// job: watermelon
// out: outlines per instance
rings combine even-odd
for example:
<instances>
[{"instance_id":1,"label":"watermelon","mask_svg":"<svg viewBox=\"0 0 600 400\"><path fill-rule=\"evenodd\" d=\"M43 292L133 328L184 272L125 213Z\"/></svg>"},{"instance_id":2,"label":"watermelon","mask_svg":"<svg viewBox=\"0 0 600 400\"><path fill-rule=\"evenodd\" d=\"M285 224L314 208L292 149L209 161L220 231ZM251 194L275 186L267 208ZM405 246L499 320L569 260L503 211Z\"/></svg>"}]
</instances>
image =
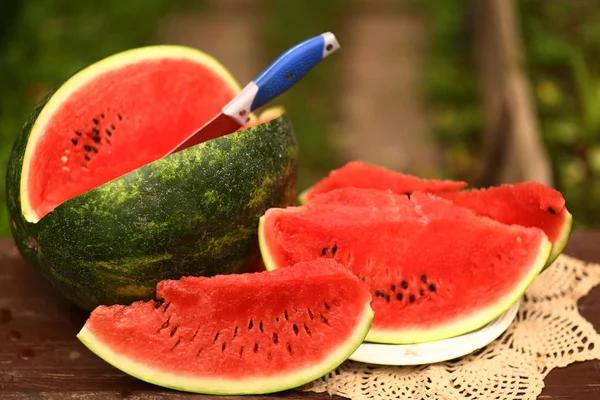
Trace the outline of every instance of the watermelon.
<instances>
[{"instance_id":1,"label":"watermelon","mask_svg":"<svg viewBox=\"0 0 600 400\"><path fill-rule=\"evenodd\" d=\"M560 192L546 185L536 182L522 182L514 184L505 184L495 187L467 190L451 193L440 193L436 195L450 200L456 205L468 208L480 216L486 216L506 224L514 224L529 227L538 227L545 232L553 246L551 254L547 262L547 266L551 265L562 252L566 245L570 236L572 224L572 216L566 208L565 200Z\"/></svg>"},{"instance_id":2,"label":"watermelon","mask_svg":"<svg viewBox=\"0 0 600 400\"><path fill-rule=\"evenodd\" d=\"M550 253L551 245L542 229L503 224L431 194L416 192L409 196L381 190L348 187L321 194L303 206L269 209L261 219L259 234L264 263L270 271L317 259L333 259L341 263L366 282L373 298L372 307L376 315L366 341L385 343L414 343L438 340L463 334L480 328L510 308L522 295L543 268Z\"/></svg>"},{"instance_id":3,"label":"watermelon","mask_svg":"<svg viewBox=\"0 0 600 400\"><path fill-rule=\"evenodd\" d=\"M128 304L136 300L151 298L158 281L189 275L209 275L242 272L249 261L260 255L256 233L259 218L269 207L284 206L294 201L296 189L298 147L290 121L282 110L270 111L267 117L255 119L254 124L231 135L212 140L165 157L180 141L215 115L239 90L239 86L218 62L200 51L178 46L150 46L117 54L90 66L73 76L39 104L17 137L8 165L7 194L13 237L28 263L59 292L79 306L90 310L101 304Z\"/></svg>"},{"instance_id":4,"label":"watermelon","mask_svg":"<svg viewBox=\"0 0 600 400\"><path fill-rule=\"evenodd\" d=\"M328 176L300 195L300 203L305 203L322 193L345 187L352 187L389 190L401 194L405 194L420 191L431 193L450 200L457 205L469 208L479 215L486 216L506 224L514 224L530 227L538 227L544 231L553 245L552 252L546 266L551 265L564 249L569 239L572 226L572 216L566 208L565 200L560 192L546 185L536 182L521 182L480 189L464 189L467 183L460 181L450 181L424 180L359 161L353 161L338 169L331 172Z\"/></svg>"},{"instance_id":5,"label":"watermelon","mask_svg":"<svg viewBox=\"0 0 600 400\"><path fill-rule=\"evenodd\" d=\"M402 193L418 191L423 191L435 193L438 192L457 191L467 186L467 182L447 180L423 179L410 175L397 172L359 160L355 160L347 163L340 168L332 171L324 178L300 194L299 199L301 203L305 203L321 193L325 193L335 189L350 186L360 188L382 189L386 190L389 189L397 193Z\"/></svg>"},{"instance_id":6,"label":"watermelon","mask_svg":"<svg viewBox=\"0 0 600 400\"><path fill-rule=\"evenodd\" d=\"M114 366L135 377L154 384L184 391L219 394L243 394L275 392L303 385L331 371L349 357L364 340L373 319L369 290L356 276L332 259L320 259L278 271L247 274L217 276L212 278L190 277L159 282L156 293L161 302L135 302L128 306L117 305L96 307L77 336L89 349Z\"/></svg>"}]
</instances>

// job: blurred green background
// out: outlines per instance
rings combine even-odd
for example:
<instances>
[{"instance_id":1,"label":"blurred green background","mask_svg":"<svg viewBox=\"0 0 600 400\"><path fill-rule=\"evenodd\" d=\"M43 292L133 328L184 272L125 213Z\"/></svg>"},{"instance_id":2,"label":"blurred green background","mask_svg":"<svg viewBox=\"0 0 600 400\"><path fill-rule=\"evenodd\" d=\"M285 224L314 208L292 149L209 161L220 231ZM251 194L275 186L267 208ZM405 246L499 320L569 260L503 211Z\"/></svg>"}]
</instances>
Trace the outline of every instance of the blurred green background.
<instances>
[{"instance_id":1,"label":"blurred green background","mask_svg":"<svg viewBox=\"0 0 600 400\"><path fill-rule=\"evenodd\" d=\"M49 90L85 66L111 54L134 47L162 43L193 45L216 56L234 73L242 85L255 76L271 60L293 44L324 31L334 31L343 47L274 103L283 104L291 115L301 146L300 191L349 159L361 158L394 169L423 176L463 179L475 185L491 185L499 181L477 181L486 163L481 150L486 121L481 95L486 88L476 65L477 40L475 1L346 0L327 1L229 0L108 0L101 2L86 0L1 0L0 7L0 175L5 176L12 143L35 103ZM554 186L563 192L578 228L600 228L600 35L600 3L596 0L522 0L514 2L524 51L524 69L533 97L542 142L550 164ZM0 182L0 235L9 235L3 178Z\"/></svg>"}]
</instances>

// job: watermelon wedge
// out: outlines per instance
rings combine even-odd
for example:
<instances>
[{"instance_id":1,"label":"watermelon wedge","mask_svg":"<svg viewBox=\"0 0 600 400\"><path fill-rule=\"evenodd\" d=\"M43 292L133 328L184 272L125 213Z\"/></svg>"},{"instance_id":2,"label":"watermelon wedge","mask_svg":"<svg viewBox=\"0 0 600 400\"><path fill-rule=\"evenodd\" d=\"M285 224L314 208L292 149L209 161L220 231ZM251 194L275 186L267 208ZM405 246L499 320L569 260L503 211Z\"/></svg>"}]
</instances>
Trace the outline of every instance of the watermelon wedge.
<instances>
[{"instance_id":1,"label":"watermelon wedge","mask_svg":"<svg viewBox=\"0 0 600 400\"><path fill-rule=\"evenodd\" d=\"M329 175L318 182L312 187L307 189L299 195L299 199L300 203L305 203L321 193L325 193L335 189L349 186L358 188L389 189L397 193L420 191L430 192L434 193L438 192L457 191L467 186L467 182L446 180L422 179L414 176L392 171L388 169L361 161L351 161L340 168L330 172Z\"/></svg>"},{"instance_id":2,"label":"watermelon wedge","mask_svg":"<svg viewBox=\"0 0 600 400\"><path fill-rule=\"evenodd\" d=\"M370 327L373 317L368 289L356 276L335 261L322 259L279 271L211 277L185 277L179 280L162 281L157 286L157 296L162 302L136 302L128 306L101 306L95 309L77 336L89 349L112 365L137 378L158 385L183 391L217 394L271 393L303 385L331 371L351 355L362 342Z\"/></svg>"},{"instance_id":3,"label":"watermelon wedge","mask_svg":"<svg viewBox=\"0 0 600 400\"><path fill-rule=\"evenodd\" d=\"M566 208L565 200L560 192L546 185L535 182L522 182L514 184L506 184L495 187L480 189L473 189L451 193L437 193L438 196L451 200L454 204L468 208L479 215L489 217L503 223L521 225L527 227L538 227L544 231L552 244L552 251L546 265L551 265L562 252L566 245L570 236L572 225L572 216Z\"/></svg>"},{"instance_id":4,"label":"watermelon wedge","mask_svg":"<svg viewBox=\"0 0 600 400\"><path fill-rule=\"evenodd\" d=\"M430 194L416 193L409 196L373 189L344 188L320 195L303 206L268 210L262 218L259 228L259 240L266 268L273 270L316 259L334 259L349 268L367 284L373 298L371 305L376 314L366 341L385 343L418 343L448 338L476 330L493 320L512 306L522 295L543 268L550 253L551 246L543 230L500 223ZM335 203L343 196L355 204Z\"/></svg>"}]
</instances>

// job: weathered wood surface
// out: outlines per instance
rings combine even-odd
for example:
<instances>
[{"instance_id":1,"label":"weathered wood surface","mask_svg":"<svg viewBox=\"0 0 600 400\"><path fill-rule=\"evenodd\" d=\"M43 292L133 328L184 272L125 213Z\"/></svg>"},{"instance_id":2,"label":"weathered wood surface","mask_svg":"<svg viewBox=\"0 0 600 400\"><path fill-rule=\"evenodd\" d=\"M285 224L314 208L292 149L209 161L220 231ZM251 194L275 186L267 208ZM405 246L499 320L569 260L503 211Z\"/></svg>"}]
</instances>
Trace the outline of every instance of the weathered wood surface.
<instances>
[{"instance_id":1,"label":"weathered wood surface","mask_svg":"<svg viewBox=\"0 0 600 400\"><path fill-rule=\"evenodd\" d=\"M127 376L104 362L86 349L74 336L86 320L86 313L68 304L48 289L26 265L9 239L2 239L0 243L0 399L50 399L54 400L85 399L169 399L208 398L209 396L194 396L161 389ZM600 399L600 361L590 361L555 370L546 378L546 386L539 399ZM584 260L600 262L600 232L575 232L572 237L566 253ZM596 288L580 302L580 311L600 330L600 288ZM333 399L326 394L304 393L291 391L270 396L255 396L237 397L244 400L253 400L275 398L292 400L321 399ZM220 397L224 399L232 399L235 397Z\"/></svg>"}]
</instances>

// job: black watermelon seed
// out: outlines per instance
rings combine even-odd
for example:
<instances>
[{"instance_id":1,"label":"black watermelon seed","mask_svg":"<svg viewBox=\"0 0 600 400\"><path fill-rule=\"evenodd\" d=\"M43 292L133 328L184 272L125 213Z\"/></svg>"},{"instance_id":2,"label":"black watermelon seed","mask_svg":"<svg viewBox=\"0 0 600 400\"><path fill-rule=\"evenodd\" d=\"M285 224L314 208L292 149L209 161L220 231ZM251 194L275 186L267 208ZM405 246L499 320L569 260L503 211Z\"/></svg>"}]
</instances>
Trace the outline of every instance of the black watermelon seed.
<instances>
[{"instance_id":1,"label":"black watermelon seed","mask_svg":"<svg viewBox=\"0 0 600 400\"><path fill-rule=\"evenodd\" d=\"M314 315L310 309L310 308L307 309L310 319L312 320L314 319Z\"/></svg>"},{"instance_id":2,"label":"black watermelon seed","mask_svg":"<svg viewBox=\"0 0 600 400\"><path fill-rule=\"evenodd\" d=\"M412 303L415 301L415 296L412 294L410 294L409 297L409 302Z\"/></svg>"},{"instance_id":3,"label":"black watermelon seed","mask_svg":"<svg viewBox=\"0 0 600 400\"><path fill-rule=\"evenodd\" d=\"M72 143L75 145L79 144L78 143L78 140L73 138L72 140L71 138Z\"/></svg>"},{"instance_id":4,"label":"black watermelon seed","mask_svg":"<svg viewBox=\"0 0 600 400\"><path fill-rule=\"evenodd\" d=\"M552 214L556 214L556 212L552 207L548 207L548 211Z\"/></svg>"},{"instance_id":5,"label":"black watermelon seed","mask_svg":"<svg viewBox=\"0 0 600 400\"><path fill-rule=\"evenodd\" d=\"M78 131L77 131L74 133L78 136L82 136L82 132Z\"/></svg>"},{"instance_id":6,"label":"black watermelon seed","mask_svg":"<svg viewBox=\"0 0 600 400\"><path fill-rule=\"evenodd\" d=\"M397 300L402 301L403 299L403 295L400 291L396 296Z\"/></svg>"},{"instance_id":7,"label":"black watermelon seed","mask_svg":"<svg viewBox=\"0 0 600 400\"><path fill-rule=\"evenodd\" d=\"M178 328L178 325L177 325L171 330L170 335L172 337L174 336Z\"/></svg>"},{"instance_id":8,"label":"black watermelon seed","mask_svg":"<svg viewBox=\"0 0 600 400\"><path fill-rule=\"evenodd\" d=\"M254 352L256 353L258 351L259 347L258 343L255 343L254 348Z\"/></svg>"},{"instance_id":9,"label":"black watermelon seed","mask_svg":"<svg viewBox=\"0 0 600 400\"><path fill-rule=\"evenodd\" d=\"M93 121L94 124L98 125L99 124L99 120L96 118L94 118Z\"/></svg>"},{"instance_id":10,"label":"black watermelon seed","mask_svg":"<svg viewBox=\"0 0 600 400\"><path fill-rule=\"evenodd\" d=\"M334 244L333 248L332 246L332 255L335 255L337 251L337 244Z\"/></svg>"},{"instance_id":11,"label":"black watermelon seed","mask_svg":"<svg viewBox=\"0 0 600 400\"><path fill-rule=\"evenodd\" d=\"M87 155L88 154L84 155L85 160L89 161L92 159Z\"/></svg>"},{"instance_id":12,"label":"black watermelon seed","mask_svg":"<svg viewBox=\"0 0 600 400\"><path fill-rule=\"evenodd\" d=\"M390 302L390 298L391 299L389 294L386 294L385 297L386 302Z\"/></svg>"},{"instance_id":13,"label":"black watermelon seed","mask_svg":"<svg viewBox=\"0 0 600 400\"><path fill-rule=\"evenodd\" d=\"M296 336L297 334L298 336L299 330L299 329L297 325L295 324L293 324L293 330Z\"/></svg>"},{"instance_id":14,"label":"black watermelon seed","mask_svg":"<svg viewBox=\"0 0 600 400\"><path fill-rule=\"evenodd\" d=\"M321 253L323 256L327 255L328 249L329 248L323 248L321 251Z\"/></svg>"},{"instance_id":15,"label":"black watermelon seed","mask_svg":"<svg viewBox=\"0 0 600 400\"><path fill-rule=\"evenodd\" d=\"M217 341L219 336L219 332L217 332L214 338L213 342L216 342Z\"/></svg>"},{"instance_id":16,"label":"black watermelon seed","mask_svg":"<svg viewBox=\"0 0 600 400\"><path fill-rule=\"evenodd\" d=\"M286 309L284 312L284 317L287 321L289 317L288 314L287 310Z\"/></svg>"},{"instance_id":17,"label":"black watermelon seed","mask_svg":"<svg viewBox=\"0 0 600 400\"><path fill-rule=\"evenodd\" d=\"M222 345L222 349L221 349L223 353L225 351L226 347L226 343L223 343Z\"/></svg>"},{"instance_id":18,"label":"black watermelon seed","mask_svg":"<svg viewBox=\"0 0 600 400\"><path fill-rule=\"evenodd\" d=\"M273 340L274 344L278 344L278 335L275 333L273 333Z\"/></svg>"},{"instance_id":19,"label":"black watermelon seed","mask_svg":"<svg viewBox=\"0 0 600 400\"><path fill-rule=\"evenodd\" d=\"M330 310L330 305L326 302L324 302L324 307L325 305L326 310Z\"/></svg>"},{"instance_id":20,"label":"black watermelon seed","mask_svg":"<svg viewBox=\"0 0 600 400\"><path fill-rule=\"evenodd\" d=\"M116 128L114 124L111 124L110 127L112 131L113 129L113 132Z\"/></svg>"},{"instance_id":21,"label":"black watermelon seed","mask_svg":"<svg viewBox=\"0 0 600 400\"><path fill-rule=\"evenodd\" d=\"M85 151L90 152L92 149L93 148L89 145L86 144L83 146Z\"/></svg>"},{"instance_id":22,"label":"black watermelon seed","mask_svg":"<svg viewBox=\"0 0 600 400\"><path fill-rule=\"evenodd\" d=\"M251 318L248 325L248 329L251 330L253 327L253 321Z\"/></svg>"},{"instance_id":23,"label":"black watermelon seed","mask_svg":"<svg viewBox=\"0 0 600 400\"><path fill-rule=\"evenodd\" d=\"M108 129L105 130L105 131L108 136L111 136L112 134L112 132Z\"/></svg>"},{"instance_id":24,"label":"black watermelon seed","mask_svg":"<svg viewBox=\"0 0 600 400\"><path fill-rule=\"evenodd\" d=\"M96 147L92 146L91 148L94 153L98 153L98 149Z\"/></svg>"},{"instance_id":25,"label":"black watermelon seed","mask_svg":"<svg viewBox=\"0 0 600 400\"><path fill-rule=\"evenodd\" d=\"M419 289L419 293L421 297L422 296L424 295L424 290L423 289Z\"/></svg>"},{"instance_id":26,"label":"black watermelon seed","mask_svg":"<svg viewBox=\"0 0 600 400\"><path fill-rule=\"evenodd\" d=\"M101 141L101 140L100 136L93 136L93 138L91 138L95 141L93 142L100 143Z\"/></svg>"},{"instance_id":27,"label":"black watermelon seed","mask_svg":"<svg viewBox=\"0 0 600 400\"><path fill-rule=\"evenodd\" d=\"M395 284L392 284L391 286L391 290L394 291L396 290L396 288Z\"/></svg>"},{"instance_id":28,"label":"black watermelon seed","mask_svg":"<svg viewBox=\"0 0 600 400\"><path fill-rule=\"evenodd\" d=\"M423 274L421 277L421 281L424 283L427 283L427 279L426 275Z\"/></svg>"},{"instance_id":29,"label":"black watermelon seed","mask_svg":"<svg viewBox=\"0 0 600 400\"><path fill-rule=\"evenodd\" d=\"M100 114L100 115L103 120L105 118L105 114L103 113Z\"/></svg>"},{"instance_id":30,"label":"black watermelon seed","mask_svg":"<svg viewBox=\"0 0 600 400\"><path fill-rule=\"evenodd\" d=\"M287 346L287 350L290 355L293 355L293 351L292 347L288 342Z\"/></svg>"},{"instance_id":31,"label":"black watermelon seed","mask_svg":"<svg viewBox=\"0 0 600 400\"><path fill-rule=\"evenodd\" d=\"M306 332L309 336L311 336L311 332L309 328L306 324L304 324L304 328Z\"/></svg>"},{"instance_id":32,"label":"black watermelon seed","mask_svg":"<svg viewBox=\"0 0 600 400\"><path fill-rule=\"evenodd\" d=\"M263 322L261 321L260 320L259 327L260 332L263 332Z\"/></svg>"},{"instance_id":33,"label":"black watermelon seed","mask_svg":"<svg viewBox=\"0 0 600 400\"><path fill-rule=\"evenodd\" d=\"M240 349L240 353L239 353L241 357L242 355L244 350L244 346L241 346Z\"/></svg>"},{"instance_id":34,"label":"black watermelon seed","mask_svg":"<svg viewBox=\"0 0 600 400\"><path fill-rule=\"evenodd\" d=\"M98 135L100 132L98 128L94 127L93 129L92 127L92 131L94 135Z\"/></svg>"},{"instance_id":35,"label":"black watermelon seed","mask_svg":"<svg viewBox=\"0 0 600 400\"><path fill-rule=\"evenodd\" d=\"M408 285L407 281L403 281L402 280L401 285L403 289L407 289L408 287Z\"/></svg>"},{"instance_id":36,"label":"black watermelon seed","mask_svg":"<svg viewBox=\"0 0 600 400\"><path fill-rule=\"evenodd\" d=\"M376 297L380 297L381 293L379 290L376 290L375 295Z\"/></svg>"},{"instance_id":37,"label":"black watermelon seed","mask_svg":"<svg viewBox=\"0 0 600 400\"><path fill-rule=\"evenodd\" d=\"M434 284L430 284L429 286L429 290L432 292L435 292L436 290L436 286Z\"/></svg>"},{"instance_id":38,"label":"black watermelon seed","mask_svg":"<svg viewBox=\"0 0 600 400\"><path fill-rule=\"evenodd\" d=\"M405 192L404 194L408 197L409 201L411 198L411 194L413 193L409 192Z\"/></svg>"},{"instance_id":39,"label":"black watermelon seed","mask_svg":"<svg viewBox=\"0 0 600 400\"><path fill-rule=\"evenodd\" d=\"M118 113L117 116L119 120L122 120L123 119L121 115L121 114Z\"/></svg>"},{"instance_id":40,"label":"black watermelon seed","mask_svg":"<svg viewBox=\"0 0 600 400\"><path fill-rule=\"evenodd\" d=\"M234 336L234 339L237 335L237 331L238 333L239 326L236 326L234 330L233 338Z\"/></svg>"},{"instance_id":41,"label":"black watermelon seed","mask_svg":"<svg viewBox=\"0 0 600 400\"><path fill-rule=\"evenodd\" d=\"M169 303L166 303L164 307L163 312L166 312L170 306L171 302L167 302Z\"/></svg>"}]
</instances>

